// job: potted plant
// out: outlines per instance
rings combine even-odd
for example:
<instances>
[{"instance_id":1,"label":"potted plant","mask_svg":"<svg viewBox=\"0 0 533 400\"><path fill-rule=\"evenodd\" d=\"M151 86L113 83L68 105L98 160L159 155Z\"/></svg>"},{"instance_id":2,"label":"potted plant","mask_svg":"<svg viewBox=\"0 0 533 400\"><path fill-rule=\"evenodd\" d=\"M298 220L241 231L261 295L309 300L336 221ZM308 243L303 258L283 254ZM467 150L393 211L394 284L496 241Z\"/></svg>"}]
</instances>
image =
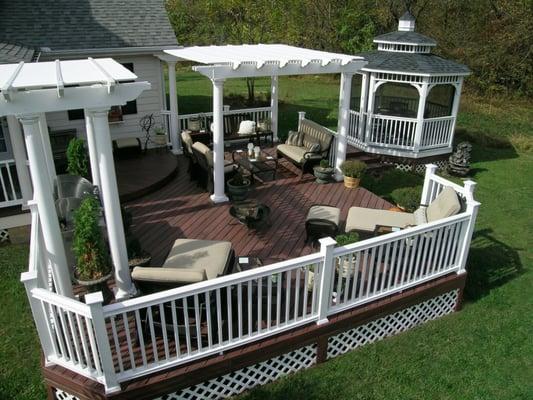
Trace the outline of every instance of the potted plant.
<instances>
[{"instance_id":1,"label":"potted plant","mask_svg":"<svg viewBox=\"0 0 533 400\"><path fill-rule=\"evenodd\" d=\"M105 300L109 301L112 296L106 281L111 277L112 273L103 237L99 223L99 217L100 211L98 202L95 197L88 197L83 199L74 217L74 231L73 250L76 263L74 271L74 279L77 284L86 287L88 292L102 291Z\"/></svg>"},{"instance_id":2,"label":"potted plant","mask_svg":"<svg viewBox=\"0 0 533 400\"><path fill-rule=\"evenodd\" d=\"M344 176L344 184L346 188L356 188L359 186L360 180L367 167L365 163L361 161L357 160L346 160L341 164L340 168Z\"/></svg>"},{"instance_id":3,"label":"potted plant","mask_svg":"<svg viewBox=\"0 0 533 400\"><path fill-rule=\"evenodd\" d=\"M408 187L400 188L396 189L391 192L391 197L392 199L402 211L410 212L414 212L420 205L422 189L419 185L414 187Z\"/></svg>"},{"instance_id":4,"label":"potted plant","mask_svg":"<svg viewBox=\"0 0 533 400\"><path fill-rule=\"evenodd\" d=\"M243 175L239 172L237 172L234 177L227 181L228 191L231 196L232 200L236 200L239 201L243 200L247 197L247 193L251 184L250 180L243 177Z\"/></svg>"},{"instance_id":5,"label":"potted plant","mask_svg":"<svg viewBox=\"0 0 533 400\"><path fill-rule=\"evenodd\" d=\"M89 164L86 150L84 145L84 141L78 138L74 138L69 141L66 153L67 161L67 172L71 175L75 175L83 177L88 179L88 166Z\"/></svg>"},{"instance_id":6,"label":"potted plant","mask_svg":"<svg viewBox=\"0 0 533 400\"><path fill-rule=\"evenodd\" d=\"M338 235L335 238L338 247L358 242L360 239L358 232L349 232L349 233ZM345 279L350 273L353 274L353 264L350 269L350 259L346 258L341 262L339 258L337 258L336 263L337 274L338 272Z\"/></svg>"},{"instance_id":7,"label":"potted plant","mask_svg":"<svg viewBox=\"0 0 533 400\"><path fill-rule=\"evenodd\" d=\"M331 181L334 172L334 168L330 166L328 160L322 159L324 160L321 160L319 165L313 168L314 172L314 176L316 177L316 182L320 184L325 184Z\"/></svg>"},{"instance_id":8,"label":"potted plant","mask_svg":"<svg viewBox=\"0 0 533 400\"><path fill-rule=\"evenodd\" d=\"M264 119L259 121L257 125L257 129L262 132L270 131L271 129L271 120L270 118L266 118Z\"/></svg>"},{"instance_id":9,"label":"potted plant","mask_svg":"<svg viewBox=\"0 0 533 400\"><path fill-rule=\"evenodd\" d=\"M157 145L159 146L163 146L167 145L167 134L165 130L163 128L159 126L154 129L155 134L153 138L153 142Z\"/></svg>"}]
</instances>

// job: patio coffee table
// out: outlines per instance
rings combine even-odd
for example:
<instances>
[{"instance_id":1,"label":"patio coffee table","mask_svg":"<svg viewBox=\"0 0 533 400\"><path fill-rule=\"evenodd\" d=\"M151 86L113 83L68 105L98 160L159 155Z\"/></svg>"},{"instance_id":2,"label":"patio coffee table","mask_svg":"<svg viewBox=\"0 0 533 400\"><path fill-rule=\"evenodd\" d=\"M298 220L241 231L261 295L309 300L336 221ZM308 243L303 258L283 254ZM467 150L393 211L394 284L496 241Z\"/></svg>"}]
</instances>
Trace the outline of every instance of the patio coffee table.
<instances>
[{"instance_id":1,"label":"patio coffee table","mask_svg":"<svg viewBox=\"0 0 533 400\"><path fill-rule=\"evenodd\" d=\"M252 181L253 182L255 177L268 173L272 173L272 179L275 180L278 163L278 159L262 151L258 157L255 157L255 155L249 156L247 151L243 150L237 150L232 152L232 156L233 162L241 167L250 173Z\"/></svg>"}]
</instances>

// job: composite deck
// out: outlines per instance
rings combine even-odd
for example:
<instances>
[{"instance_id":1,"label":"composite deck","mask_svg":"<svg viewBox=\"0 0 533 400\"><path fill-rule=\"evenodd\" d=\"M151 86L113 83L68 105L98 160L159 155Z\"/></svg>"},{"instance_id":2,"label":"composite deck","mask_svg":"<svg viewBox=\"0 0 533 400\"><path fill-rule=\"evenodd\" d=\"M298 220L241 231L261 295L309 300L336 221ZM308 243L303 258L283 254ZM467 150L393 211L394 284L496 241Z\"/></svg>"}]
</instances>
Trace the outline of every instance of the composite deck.
<instances>
[{"instance_id":1,"label":"composite deck","mask_svg":"<svg viewBox=\"0 0 533 400\"><path fill-rule=\"evenodd\" d=\"M352 190L344 188L343 182L324 185L315 184L313 175L307 173L301 180L298 175L298 169L284 159L279 162L277 180L257 183L248 196L271 207L270 225L259 231L250 230L229 215L230 203L214 205L209 198L209 193L190 180L187 172L188 160L184 157L178 156L178 171L175 177L162 188L153 193L127 203L126 207L133 215L133 230L146 250L152 254L152 265L161 265L175 240L179 238L188 238L231 241L237 256L257 256L265 264L303 255L316 251L310 245L305 243L305 218L310 206L314 204L327 204L341 208L341 230L350 207L357 206L384 209L391 208L391 204L363 188Z\"/></svg>"}]
</instances>

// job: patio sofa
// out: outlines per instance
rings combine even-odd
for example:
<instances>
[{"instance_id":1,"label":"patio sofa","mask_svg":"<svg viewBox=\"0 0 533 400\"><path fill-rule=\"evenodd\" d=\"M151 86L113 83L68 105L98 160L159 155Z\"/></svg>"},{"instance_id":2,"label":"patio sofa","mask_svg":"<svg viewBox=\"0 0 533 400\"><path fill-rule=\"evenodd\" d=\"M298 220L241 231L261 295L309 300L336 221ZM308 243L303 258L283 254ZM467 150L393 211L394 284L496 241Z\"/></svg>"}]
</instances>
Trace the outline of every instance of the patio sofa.
<instances>
[{"instance_id":1,"label":"patio sofa","mask_svg":"<svg viewBox=\"0 0 533 400\"><path fill-rule=\"evenodd\" d=\"M291 132L286 142L277 146L277 152L278 158L283 157L290 161L301 169L301 177L306 172L310 171L312 167L328 157L333 137L330 131L326 128L312 121L303 119L300 123L298 132Z\"/></svg>"},{"instance_id":2,"label":"patio sofa","mask_svg":"<svg viewBox=\"0 0 533 400\"><path fill-rule=\"evenodd\" d=\"M450 187L446 187L442 191L429 206L421 206L413 213L408 213L358 207L350 207L348 214L345 229L346 232L356 231L367 232L375 232L378 226L382 226L404 228L411 226L419 225L427 222L431 222L457 214L461 209L461 202L454 190Z\"/></svg>"},{"instance_id":3,"label":"patio sofa","mask_svg":"<svg viewBox=\"0 0 533 400\"><path fill-rule=\"evenodd\" d=\"M143 294L147 294L215 278L226 274L232 271L235 260L234 252L232 248L231 242L189 239L176 239L166 259L161 267L135 267L132 272L132 278Z\"/></svg>"},{"instance_id":4,"label":"patio sofa","mask_svg":"<svg viewBox=\"0 0 533 400\"><path fill-rule=\"evenodd\" d=\"M212 193L214 188L213 175L213 151L203 143L199 142L195 142L192 146L192 153L196 164L192 167L196 168L193 175L198 179L199 183L204 184L207 190ZM230 161L225 160L224 172L226 181L235 175L238 167Z\"/></svg>"}]
</instances>

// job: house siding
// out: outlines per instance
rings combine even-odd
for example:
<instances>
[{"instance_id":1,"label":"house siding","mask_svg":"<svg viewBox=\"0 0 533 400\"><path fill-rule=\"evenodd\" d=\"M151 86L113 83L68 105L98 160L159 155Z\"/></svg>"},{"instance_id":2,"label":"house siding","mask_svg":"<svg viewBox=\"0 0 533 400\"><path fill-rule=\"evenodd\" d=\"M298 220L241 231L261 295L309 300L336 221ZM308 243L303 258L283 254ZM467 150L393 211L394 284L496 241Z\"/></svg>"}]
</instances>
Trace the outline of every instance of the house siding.
<instances>
[{"instance_id":1,"label":"house siding","mask_svg":"<svg viewBox=\"0 0 533 400\"><path fill-rule=\"evenodd\" d=\"M110 123L110 130L112 139L131 137L138 137L143 138L144 134L139 124L139 120L145 115L153 113L155 121L155 126L163 125L163 122L160 111L164 109L163 98L163 86L160 60L152 55L137 55L135 56L116 56L112 57L118 62L123 63L133 63L134 72L138 77L138 81L147 81L151 83L151 89L144 92L137 98L137 114L123 115L123 121L114 123ZM51 131L67 129L76 129L77 136L81 138L86 138L85 123L83 119L69 121L67 111L61 111L46 114L48 126Z\"/></svg>"}]
</instances>

